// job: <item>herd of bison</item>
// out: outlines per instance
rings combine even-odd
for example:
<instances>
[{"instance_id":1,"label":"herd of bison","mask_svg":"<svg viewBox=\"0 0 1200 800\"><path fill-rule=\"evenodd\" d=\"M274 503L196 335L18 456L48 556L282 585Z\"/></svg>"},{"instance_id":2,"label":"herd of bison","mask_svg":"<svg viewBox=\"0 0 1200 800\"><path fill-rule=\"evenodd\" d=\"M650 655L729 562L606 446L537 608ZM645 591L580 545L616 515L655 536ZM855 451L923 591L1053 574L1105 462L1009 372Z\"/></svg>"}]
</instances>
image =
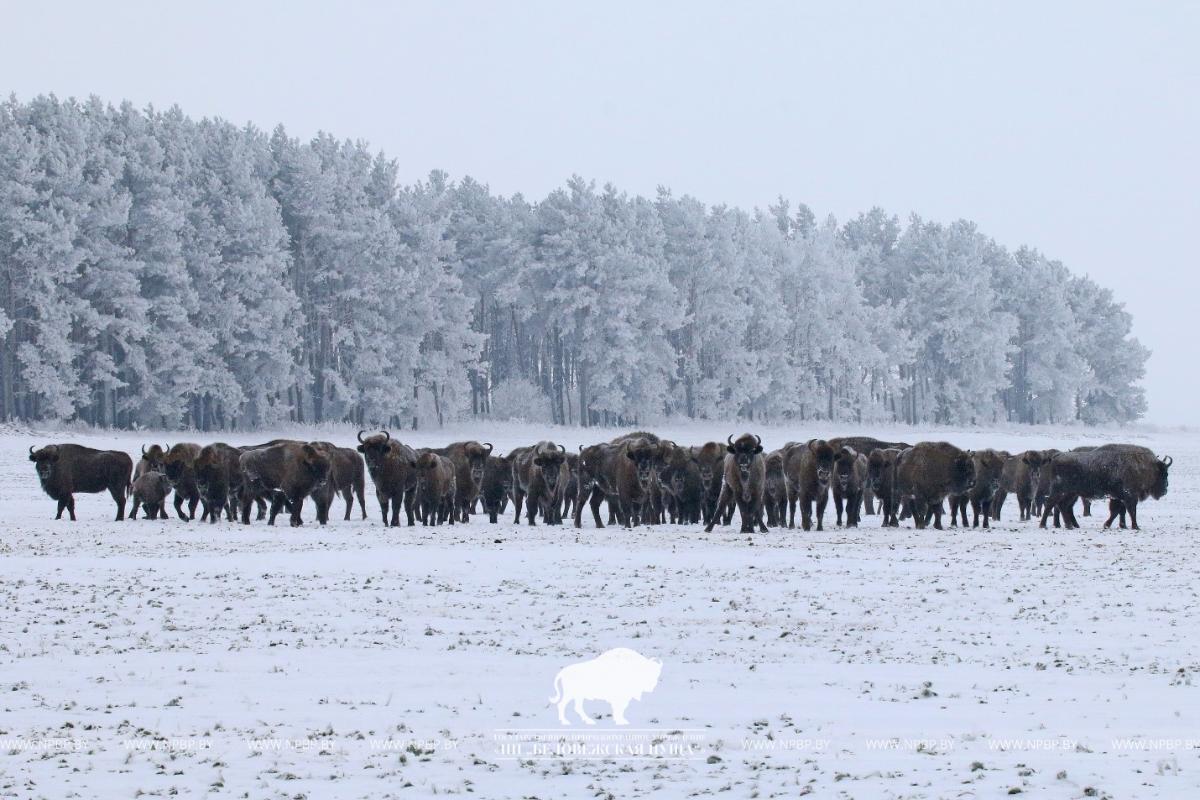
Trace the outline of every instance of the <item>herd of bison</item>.
<instances>
[{"instance_id":1,"label":"herd of bison","mask_svg":"<svg viewBox=\"0 0 1200 800\"><path fill-rule=\"evenodd\" d=\"M604 527L600 507L607 502L609 523L630 527L654 523L728 525L737 509L743 533L794 525L798 504L803 530L822 530L828 499L832 494L837 524L853 527L877 509L886 528L910 517L917 528L940 527L948 508L951 524L979 526L999 519L1008 495L1015 495L1021 521L1039 516L1042 528L1052 516L1056 527L1078 528L1073 506L1080 499L1086 517L1092 500L1109 497L1108 528L1117 518L1137 529L1137 503L1166 494L1171 459L1130 444L1010 453L991 449L967 451L945 442L900 443L859 436L791 443L767 454L756 435L686 447L642 431L570 452L548 440L498 456L491 444L465 440L437 449L411 448L383 432L367 436L360 431L356 450L321 441L276 440L248 447L186 443L144 446L137 467L126 453L58 443L29 451L44 491L75 521L74 493L110 492L117 505L117 520L124 520L127 498L133 501L130 518L165 519L170 495L178 518L191 521L200 506L202 519L214 523L222 516L250 524L252 508L271 525L285 508L293 526L301 525L304 500L311 496L319 523L326 524L335 495L343 495L347 521L356 495L365 520L365 473L371 473L384 524L399 525L402 508L408 525L465 522L481 508L493 524L512 501L518 524L524 511L528 524L561 524L569 515L579 528L587 505L597 527Z\"/></svg>"}]
</instances>

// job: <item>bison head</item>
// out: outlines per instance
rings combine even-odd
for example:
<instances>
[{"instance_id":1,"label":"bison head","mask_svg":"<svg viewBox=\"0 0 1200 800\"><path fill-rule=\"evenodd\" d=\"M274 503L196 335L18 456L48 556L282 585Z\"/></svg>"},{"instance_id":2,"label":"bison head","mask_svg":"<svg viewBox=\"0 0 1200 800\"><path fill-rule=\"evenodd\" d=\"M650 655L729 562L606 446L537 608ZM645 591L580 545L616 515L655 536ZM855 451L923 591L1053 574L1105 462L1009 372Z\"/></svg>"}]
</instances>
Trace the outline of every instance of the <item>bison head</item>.
<instances>
[{"instance_id":1,"label":"bison head","mask_svg":"<svg viewBox=\"0 0 1200 800\"><path fill-rule=\"evenodd\" d=\"M635 463L636 474L638 483L643 491L648 491L658 473L659 453L658 445L640 441L629 446L626 453L627 457Z\"/></svg>"},{"instance_id":2,"label":"bison head","mask_svg":"<svg viewBox=\"0 0 1200 800\"><path fill-rule=\"evenodd\" d=\"M834 475L842 492L846 491L853 476L853 472L857 456L857 452L848 446L844 446L835 456L834 467Z\"/></svg>"},{"instance_id":3,"label":"bison head","mask_svg":"<svg viewBox=\"0 0 1200 800\"><path fill-rule=\"evenodd\" d=\"M51 478L59 457L58 445L48 445L36 451L30 445L29 452L29 460L35 463L35 468L40 480L44 482Z\"/></svg>"},{"instance_id":4,"label":"bison head","mask_svg":"<svg viewBox=\"0 0 1200 800\"><path fill-rule=\"evenodd\" d=\"M312 480L314 488L324 486L328 480L330 472L330 460L328 454L321 448L311 443L307 443L302 446L302 467Z\"/></svg>"},{"instance_id":5,"label":"bison head","mask_svg":"<svg viewBox=\"0 0 1200 800\"><path fill-rule=\"evenodd\" d=\"M951 493L957 494L965 492L974 487L976 474L974 460L971 453L961 452L955 456L952 471L952 482Z\"/></svg>"},{"instance_id":6,"label":"bison head","mask_svg":"<svg viewBox=\"0 0 1200 800\"><path fill-rule=\"evenodd\" d=\"M1160 499L1167 493L1168 487L1168 471L1174 460L1169 456L1165 456L1156 462L1156 473L1154 482L1151 488L1151 494L1156 500Z\"/></svg>"},{"instance_id":7,"label":"bison head","mask_svg":"<svg viewBox=\"0 0 1200 800\"><path fill-rule=\"evenodd\" d=\"M868 467L867 488L873 491L880 491L888 471L894 464L895 453L888 450L874 450L868 458Z\"/></svg>"},{"instance_id":8,"label":"bison head","mask_svg":"<svg viewBox=\"0 0 1200 800\"><path fill-rule=\"evenodd\" d=\"M364 438L365 431L360 430L357 436L359 443L356 449L365 456L368 463L377 463L385 457L391 450L391 438L389 432L385 430L378 434L374 434Z\"/></svg>"},{"instance_id":9,"label":"bison head","mask_svg":"<svg viewBox=\"0 0 1200 800\"><path fill-rule=\"evenodd\" d=\"M555 491L559 477L560 469L565 461L565 448L560 445L551 444L547 446L540 446L537 451L532 463L540 469L544 482L551 492Z\"/></svg>"},{"instance_id":10,"label":"bison head","mask_svg":"<svg viewBox=\"0 0 1200 800\"><path fill-rule=\"evenodd\" d=\"M824 440L814 439L809 442L808 446L815 460L816 476L819 488L819 492L823 493L829 486L834 466L836 455L832 447Z\"/></svg>"}]
</instances>

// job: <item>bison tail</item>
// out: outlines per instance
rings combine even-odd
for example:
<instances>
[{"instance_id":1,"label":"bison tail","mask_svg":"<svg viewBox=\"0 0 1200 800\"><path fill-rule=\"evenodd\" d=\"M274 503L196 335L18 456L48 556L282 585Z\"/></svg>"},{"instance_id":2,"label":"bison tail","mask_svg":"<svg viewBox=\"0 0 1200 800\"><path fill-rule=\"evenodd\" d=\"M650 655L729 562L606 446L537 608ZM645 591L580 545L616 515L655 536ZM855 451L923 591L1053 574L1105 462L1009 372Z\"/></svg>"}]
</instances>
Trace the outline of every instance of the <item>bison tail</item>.
<instances>
[{"instance_id":1,"label":"bison tail","mask_svg":"<svg viewBox=\"0 0 1200 800\"><path fill-rule=\"evenodd\" d=\"M556 676L554 680L554 687L556 692L556 696L549 698L549 702L556 704L561 701L563 696L561 670Z\"/></svg>"}]
</instances>

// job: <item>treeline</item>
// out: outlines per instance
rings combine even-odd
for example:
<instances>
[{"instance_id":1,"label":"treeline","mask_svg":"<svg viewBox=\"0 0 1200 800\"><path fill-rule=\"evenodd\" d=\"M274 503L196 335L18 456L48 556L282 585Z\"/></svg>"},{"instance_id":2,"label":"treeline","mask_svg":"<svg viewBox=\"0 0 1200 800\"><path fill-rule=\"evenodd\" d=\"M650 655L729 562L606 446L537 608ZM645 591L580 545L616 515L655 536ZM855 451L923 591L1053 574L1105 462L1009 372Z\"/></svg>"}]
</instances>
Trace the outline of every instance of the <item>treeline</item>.
<instances>
[{"instance_id":1,"label":"treeline","mask_svg":"<svg viewBox=\"0 0 1200 800\"><path fill-rule=\"evenodd\" d=\"M454 183L441 171L413 186L399 186L396 163L365 145L321 135L310 142L181 113L43 98L0 105L0 420L78 419L98 426L221 429L328 420L399 427L434 424L471 415L584 425L629 424L666 417L975 423L1133 420L1146 411L1140 380L1149 352L1130 336L1131 318L1107 290L1027 247L1011 253L967 223L902 222L876 208L842 224L781 200L764 211L712 206L662 190L651 200L575 178L540 201L498 196L469 177Z\"/></svg>"}]
</instances>

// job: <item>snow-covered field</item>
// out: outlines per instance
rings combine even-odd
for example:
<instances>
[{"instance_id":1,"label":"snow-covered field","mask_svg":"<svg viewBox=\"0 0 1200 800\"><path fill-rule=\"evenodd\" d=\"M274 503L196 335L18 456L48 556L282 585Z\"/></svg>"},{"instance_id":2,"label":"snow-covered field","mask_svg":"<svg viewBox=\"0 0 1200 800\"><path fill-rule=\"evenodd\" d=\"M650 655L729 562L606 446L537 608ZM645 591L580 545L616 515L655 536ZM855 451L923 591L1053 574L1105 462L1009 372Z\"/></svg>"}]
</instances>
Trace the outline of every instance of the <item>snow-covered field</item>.
<instances>
[{"instance_id":1,"label":"snow-covered field","mask_svg":"<svg viewBox=\"0 0 1200 800\"><path fill-rule=\"evenodd\" d=\"M469 793L488 798L649 796L818 797L1195 797L1200 795L1200 609L1197 596L1200 433L1183 431L1064 430L927 431L966 447L1041 448L1117 439L1141 443L1174 457L1169 495L1142 508L1143 531L1103 531L1094 516L1078 531L1046 530L1016 520L1015 501L991 530L881 530L874 516L860 530L775 530L750 538L730 529L663 526L635 530L500 525L383 528L370 486L368 520L341 521L341 499L327 528L144 521L116 523L108 496L80 495L77 522L57 521L26 457L28 445L68 440L137 453L142 442L174 442L172 435L7 432L0 447L0 797L70 798L205 795L256 798L398 797ZM549 700L558 670L620 645L664 662L659 687L628 708L629 728L616 728L604 703L587 704L598 725L562 727ZM466 437L491 440L500 451L546 437L573 446L618 433L511 425L395 435L419 447ZM918 438L912 431L813 429L758 429L766 445L838 432ZM740 427L660 429L681 444L725 437ZM352 430L299 434L353 444ZM564 734L579 735L570 758L553 754ZM228 442L262 441L262 432Z\"/></svg>"}]
</instances>

